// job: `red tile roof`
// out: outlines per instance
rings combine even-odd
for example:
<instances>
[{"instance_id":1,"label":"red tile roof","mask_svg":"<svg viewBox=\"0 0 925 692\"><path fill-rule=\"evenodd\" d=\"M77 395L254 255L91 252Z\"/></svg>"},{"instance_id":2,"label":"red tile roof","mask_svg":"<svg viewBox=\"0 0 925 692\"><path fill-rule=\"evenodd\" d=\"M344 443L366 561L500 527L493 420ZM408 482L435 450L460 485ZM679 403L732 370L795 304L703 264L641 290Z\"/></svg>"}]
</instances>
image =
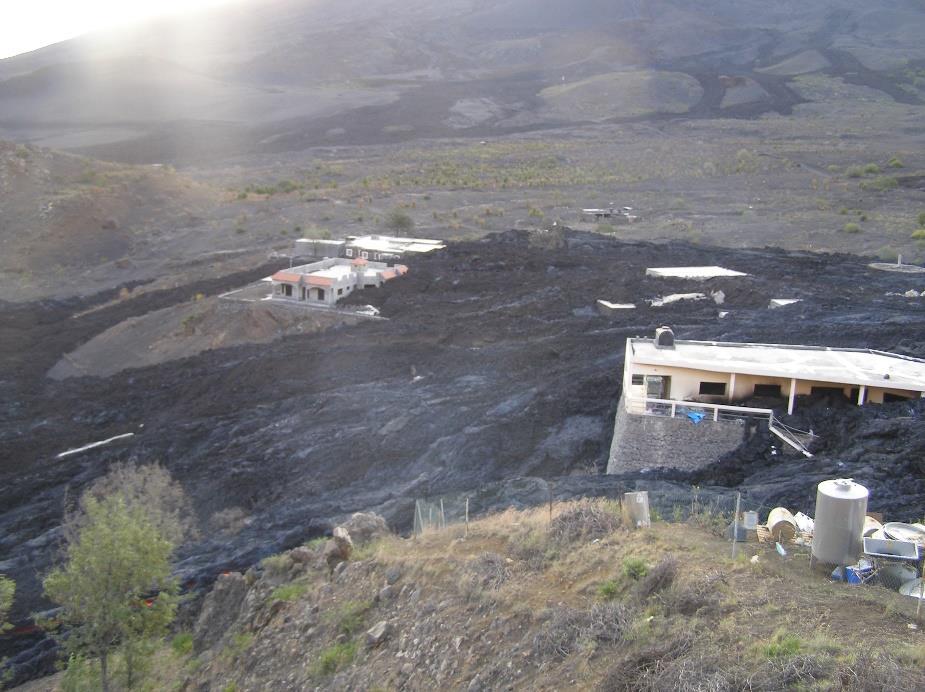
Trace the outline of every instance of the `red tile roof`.
<instances>
[{"instance_id":1,"label":"red tile roof","mask_svg":"<svg viewBox=\"0 0 925 692\"><path fill-rule=\"evenodd\" d=\"M353 266L354 265L366 265L368 264L368 260L363 258L357 258L352 261Z\"/></svg>"},{"instance_id":2,"label":"red tile roof","mask_svg":"<svg viewBox=\"0 0 925 692\"><path fill-rule=\"evenodd\" d=\"M280 282L298 284L302 275L282 270L276 273L271 277L273 281Z\"/></svg>"},{"instance_id":3,"label":"red tile roof","mask_svg":"<svg viewBox=\"0 0 925 692\"><path fill-rule=\"evenodd\" d=\"M318 276L309 274L304 277L309 285L318 286L330 286L334 283L332 278Z\"/></svg>"}]
</instances>

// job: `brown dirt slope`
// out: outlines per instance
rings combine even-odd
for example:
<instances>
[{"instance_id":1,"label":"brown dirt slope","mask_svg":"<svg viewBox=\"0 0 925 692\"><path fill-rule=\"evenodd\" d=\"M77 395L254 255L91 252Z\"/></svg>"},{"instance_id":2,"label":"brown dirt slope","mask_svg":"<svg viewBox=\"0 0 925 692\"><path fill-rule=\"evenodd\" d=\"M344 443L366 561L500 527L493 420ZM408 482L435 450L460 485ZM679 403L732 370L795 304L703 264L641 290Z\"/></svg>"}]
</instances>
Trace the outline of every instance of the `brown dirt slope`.
<instances>
[{"instance_id":1,"label":"brown dirt slope","mask_svg":"<svg viewBox=\"0 0 925 692\"><path fill-rule=\"evenodd\" d=\"M162 667L157 684L185 689L333 689L429 690L434 689L624 690L767 689L922 689L923 634L909 629L911 600L877 587L849 587L810 572L805 553L781 559L771 547L747 544L733 561L728 543L711 533L716 522L703 515L681 524L657 523L650 529L630 532L618 526L615 503L582 501L556 505L551 523L546 510L505 513L474 523L466 537L462 525L414 539L389 538L356 548L353 558L329 575L318 544L268 559L245 576L227 574L204 606L213 612L194 627L195 655L162 654L173 663ZM377 626L385 632L380 639L367 633Z\"/></svg>"}]
</instances>

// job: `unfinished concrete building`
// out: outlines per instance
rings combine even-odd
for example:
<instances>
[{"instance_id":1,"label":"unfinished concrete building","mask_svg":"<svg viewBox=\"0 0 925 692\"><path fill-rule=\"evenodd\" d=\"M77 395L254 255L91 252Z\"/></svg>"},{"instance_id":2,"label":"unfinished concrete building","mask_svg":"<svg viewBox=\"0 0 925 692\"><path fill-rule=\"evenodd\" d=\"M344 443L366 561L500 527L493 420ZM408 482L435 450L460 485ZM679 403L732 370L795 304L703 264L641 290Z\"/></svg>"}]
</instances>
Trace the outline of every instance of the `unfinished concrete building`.
<instances>
[{"instance_id":1,"label":"unfinished concrete building","mask_svg":"<svg viewBox=\"0 0 925 692\"><path fill-rule=\"evenodd\" d=\"M764 425L788 447L807 453L803 441L777 420L772 409L743 406L742 401L755 398L784 401L789 415L794 412L798 395L841 395L860 405L918 398L925 395L925 360L872 350L826 347L675 340L672 330L663 326L653 338L627 339L621 400L618 407L608 469L610 473L647 468L700 468L740 445L753 423Z\"/></svg>"},{"instance_id":2,"label":"unfinished concrete building","mask_svg":"<svg viewBox=\"0 0 925 692\"><path fill-rule=\"evenodd\" d=\"M272 299L296 301L323 306L334 306L338 300L358 290L380 287L384 282L407 273L407 267L400 265L390 266L381 262L370 262L362 257L351 260L337 258L331 258L279 271L271 277L273 288Z\"/></svg>"}]
</instances>

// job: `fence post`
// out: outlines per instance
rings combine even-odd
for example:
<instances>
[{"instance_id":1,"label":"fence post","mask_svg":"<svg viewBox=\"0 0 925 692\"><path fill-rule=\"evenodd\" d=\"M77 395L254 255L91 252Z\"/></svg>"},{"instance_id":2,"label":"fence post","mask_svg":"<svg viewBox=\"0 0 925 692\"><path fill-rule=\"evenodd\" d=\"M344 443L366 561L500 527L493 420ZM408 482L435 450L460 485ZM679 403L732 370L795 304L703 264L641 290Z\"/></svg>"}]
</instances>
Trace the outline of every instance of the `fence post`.
<instances>
[{"instance_id":1,"label":"fence post","mask_svg":"<svg viewBox=\"0 0 925 692\"><path fill-rule=\"evenodd\" d=\"M547 532L551 529L552 515L552 511L553 503L551 487L550 483L547 480L548 504L548 521Z\"/></svg>"},{"instance_id":2,"label":"fence post","mask_svg":"<svg viewBox=\"0 0 925 692\"><path fill-rule=\"evenodd\" d=\"M732 558L735 559L736 555L739 520L740 503L741 499L741 493L737 491L733 528L733 534L732 538L733 542L732 547Z\"/></svg>"},{"instance_id":3,"label":"fence post","mask_svg":"<svg viewBox=\"0 0 925 692\"><path fill-rule=\"evenodd\" d=\"M445 516L444 503L442 496L440 500L441 520L441 530L446 528Z\"/></svg>"},{"instance_id":4,"label":"fence post","mask_svg":"<svg viewBox=\"0 0 925 692\"><path fill-rule=\"evenodd\" d=\"M416 517L419 521L420 530L418 534L423 534L424 529L424 525L423 518L420 506L420 501L416 499Z\"/></svg>"},{"instance_id":5,"label":"fence post","mask_svg":"<svg viewBox=\"0 0 925 692\"><path fill-rule=\"evenodd\" d=\"M469 531L469 499L470 498L466 497L465 506L465 536L468 537Z\"/></svg>"}]
</instances>

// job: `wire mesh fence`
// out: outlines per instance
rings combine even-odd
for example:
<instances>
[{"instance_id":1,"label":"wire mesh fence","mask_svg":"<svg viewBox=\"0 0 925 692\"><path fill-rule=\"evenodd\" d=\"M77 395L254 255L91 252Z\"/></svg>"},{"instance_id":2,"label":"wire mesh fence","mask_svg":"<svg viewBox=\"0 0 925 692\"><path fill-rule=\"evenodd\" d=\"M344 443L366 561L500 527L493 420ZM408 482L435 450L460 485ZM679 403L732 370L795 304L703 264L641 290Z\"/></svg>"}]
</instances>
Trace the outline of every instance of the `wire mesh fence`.
<instances>
[{"instance_id":1,"label":"wire mesh fence","mask_svg":"<svg viewBox=\"0 0 925 692\"><path fill-rule=\"evenodd\" d=\"M813 522L811 518L799 512L789 513L729 489L657 483L629 486L615 485L601 489L592 498L611 500L612 506L617 507L623 527L638 528L661 522L692 525L726 540L725 555L734 558L740 553L755 555L767 552L769 559L805 561L808 569L829 574L834 579L854 584L878 585L892 591L903 590L909 597L922 594L922 561L918 559L894 559L861 554L855 563L850 565L827 565L815 560L812 555ZM487 492L465 493L418 499L415 504L414 531L416 535L464 525L467 534L471 518L510 509L548 507L548 523L551 528L556 514L553 510L555 503L576 499L572 489L557 488L554 483L532 478L529 484L525 480L516 492L506 492L501 496ZM909 599L914 609L922 602Z\"/></svg>"}]
</instances>

